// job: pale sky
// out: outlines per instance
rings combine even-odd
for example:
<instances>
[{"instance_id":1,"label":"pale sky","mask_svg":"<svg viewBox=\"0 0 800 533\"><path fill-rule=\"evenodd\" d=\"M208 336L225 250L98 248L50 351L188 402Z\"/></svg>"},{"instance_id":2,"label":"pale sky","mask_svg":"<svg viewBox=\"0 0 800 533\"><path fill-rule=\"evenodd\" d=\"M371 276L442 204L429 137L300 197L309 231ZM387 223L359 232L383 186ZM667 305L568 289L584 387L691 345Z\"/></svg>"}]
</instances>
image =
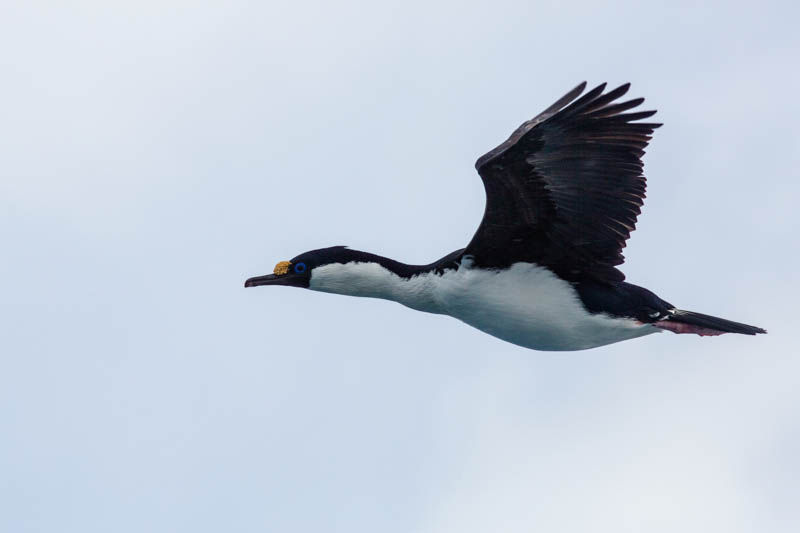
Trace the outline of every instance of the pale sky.
<instances>
[{"instance_id":1,"label":"pale sky","mask_svg":"<svg viewBox=\"0 0 800 533\"><path fill-rule=\"evenodd\" d=\"M11 2L0 7L0 246L0 532L251 532L436 533L509 532L786 533L800 531L800 345L797 340L800 162L799 8L792 2L647 3L549 2L246 2ZM644 96L662 123L645 158L649 197L625 254L627 278L682 308L766 327L769 335L707 338L664 333L579 353L535 352L504 343L449 318L418 313L390 302L342 297L289 288L243 289L243 280L311 248L343 244L408 262L429 262L466 244L480 221L485 197L473 161L581 81L632 84L631 97Z\"/></svg>"}]
</instances>

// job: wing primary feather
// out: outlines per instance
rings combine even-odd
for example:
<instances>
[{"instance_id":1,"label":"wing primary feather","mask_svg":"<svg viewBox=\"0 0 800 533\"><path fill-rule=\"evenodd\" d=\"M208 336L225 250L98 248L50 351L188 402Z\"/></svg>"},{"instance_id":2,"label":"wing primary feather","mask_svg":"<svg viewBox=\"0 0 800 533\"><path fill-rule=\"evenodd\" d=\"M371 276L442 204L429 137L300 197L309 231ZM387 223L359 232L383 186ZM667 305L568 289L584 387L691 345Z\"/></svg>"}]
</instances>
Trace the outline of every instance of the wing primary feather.
<instances>
[{"instance_id":1,"label":"wing primary feather","mask_svg":"<svg viewBox=\"0 0 800 533\"><path fill-rule=\"evenodd\" d=\"M644 98L637 98L628 101L602 107L595 110L587 114L588 117L599 118L615 115L638 106L644 102Z\"/></svg>"},{"instance_id":2,"label":"wing primary feather","mask_svg":"<svg viewBox=\"0 0 800 533\"><path fill-rule=\"evenodd\" d=\"M558 111L579 96L585 89L587 82L583 81L540 114L541 115L547 115Z\"/></svg>"},{"instance_id":3,"label":"wing primary feather","mask_svg":"<svg viewBox=\"0 0 800 533\"><path fill-rule=\"evenodd\" d=\"M626 94L630 88L630 84L626 83L598 97L588 106L582 111L585 113L589 113L595 110L603 107Z\"/></svg>"},{"instance_id":4,"label":"wing primary feather","mask_svg":"<svg viewBox=\"0 0 800 533\"><path fill-rule=\"evenodd\" d=\"M574 115L582 112L584 108L602 93L606 86L606 83L602 83L572 103L562 111L564 117Z\"/></svg>"},{"instance_id":5,"label":"wing primary feather","mask_svg":"<svg viewBox=\"0 0 800 533\"><path fill-rule=\"evenodd\" d=\"M656 114L657 110L650 110L646 111L642 111L638 112L617 114L612 117L608 117L608 120L621 120L625 122L630 122L643 119L648 118ZM639 125L644 125L640 123Z\"/></svg>"}]
</instances>

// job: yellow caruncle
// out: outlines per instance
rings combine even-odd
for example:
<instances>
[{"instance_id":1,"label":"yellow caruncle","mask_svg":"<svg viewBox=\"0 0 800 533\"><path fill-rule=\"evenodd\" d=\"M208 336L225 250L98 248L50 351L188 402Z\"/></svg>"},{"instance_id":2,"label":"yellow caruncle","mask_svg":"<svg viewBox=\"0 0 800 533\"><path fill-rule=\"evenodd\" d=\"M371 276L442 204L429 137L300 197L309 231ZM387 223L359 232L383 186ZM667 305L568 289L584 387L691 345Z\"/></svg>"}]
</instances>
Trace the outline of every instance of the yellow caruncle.
<instances>
[{"instance_id":1,"label":"yellow caruncle","mask_svg":"<svg viewBox=\"0 0 800 533\"><path fill-rule=\"evenodd\" d=\"M288 273L291 262L287 261L282 261L277 263L274 269L273 273L276 275L284 275Z\"/></svg>"}]
</instances>

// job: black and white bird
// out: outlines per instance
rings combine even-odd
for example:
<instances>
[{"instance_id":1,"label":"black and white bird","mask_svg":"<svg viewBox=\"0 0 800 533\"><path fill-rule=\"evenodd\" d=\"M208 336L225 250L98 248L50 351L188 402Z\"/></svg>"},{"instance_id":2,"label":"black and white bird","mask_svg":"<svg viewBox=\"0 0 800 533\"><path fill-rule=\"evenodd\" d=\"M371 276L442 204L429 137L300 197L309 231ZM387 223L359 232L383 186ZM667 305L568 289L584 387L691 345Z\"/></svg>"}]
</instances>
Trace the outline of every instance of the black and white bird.
<instances>
[{"instance_id":1,"label":"black and white bird","mask_svg":"<svg viewBox=\"0 0 800 533\"><path fill-rule=\"evenodd\" d=\"M604 93L605 83L584 94L585 81L536 117L522 124L505 142L478 159L475 166L483 182L487 198L483 219L469 245L427 265L410 265L377 255L339 246L309 251L277 264L272 274L247 279L244 286L284 285L346 295L389 299L420 311L450 315L482 331L516 345L539 350L578 350L587 349L663 331L704 335L767 333L764 329L703 314L681 310L646 289L628 283L616 267L623 262L622 249L634 228L645 196L646 183L641 158L657 124L643 121L656 111L627 112L643 103L641 98L617 102L629 89L629 83Z\"/></svg>"}]
</instances>

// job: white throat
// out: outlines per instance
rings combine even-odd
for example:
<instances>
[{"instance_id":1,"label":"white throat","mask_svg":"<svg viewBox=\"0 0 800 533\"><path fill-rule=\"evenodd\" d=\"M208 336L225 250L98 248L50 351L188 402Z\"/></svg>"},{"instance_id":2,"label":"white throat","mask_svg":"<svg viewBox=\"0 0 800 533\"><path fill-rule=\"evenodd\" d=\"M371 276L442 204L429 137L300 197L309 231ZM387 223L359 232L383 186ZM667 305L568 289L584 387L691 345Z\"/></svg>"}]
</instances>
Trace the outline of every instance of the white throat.
<instances>
[{"instance_id":1,"label":"white throat","mask_svg":"<svg viewBox=\"0 0 800 533\"><path fill-rule=\"evenodd\" d=\"M435 276L427 273L404 279L377 263L352 262L345 264L336 263L314 268L311 273L309 288L313 290L352 296L377 298L395 301L417 310L434 313L441 313L434 297Z\"/></svg>"}]
</instances>

